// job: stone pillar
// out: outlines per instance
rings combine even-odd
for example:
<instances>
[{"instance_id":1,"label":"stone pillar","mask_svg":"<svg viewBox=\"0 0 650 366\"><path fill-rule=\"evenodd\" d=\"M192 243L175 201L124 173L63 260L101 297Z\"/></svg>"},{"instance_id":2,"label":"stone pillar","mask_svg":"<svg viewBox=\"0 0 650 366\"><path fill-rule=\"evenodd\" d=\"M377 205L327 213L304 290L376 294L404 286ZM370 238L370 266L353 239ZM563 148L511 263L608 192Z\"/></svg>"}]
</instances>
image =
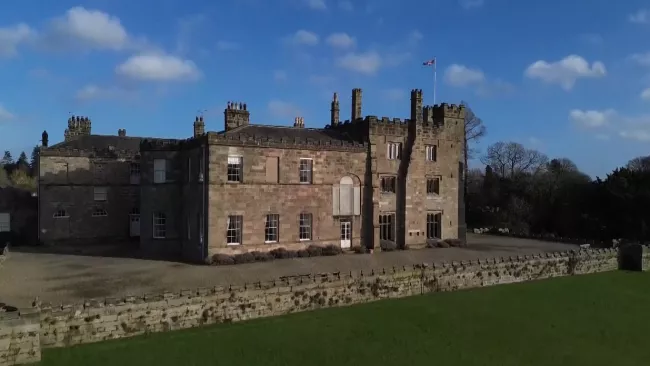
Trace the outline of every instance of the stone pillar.
<instances>
[{"instance_id":1,"label":"stone pillar","mask_svg":"<svg viewBox=\"0 0 650 366\"><path fill-rule=\"evenodd\" d=\"M357 120L362 118L362 91L360 88L356 88L352 90L351 122L355 122Z\"/></svg>"}]
</instances>

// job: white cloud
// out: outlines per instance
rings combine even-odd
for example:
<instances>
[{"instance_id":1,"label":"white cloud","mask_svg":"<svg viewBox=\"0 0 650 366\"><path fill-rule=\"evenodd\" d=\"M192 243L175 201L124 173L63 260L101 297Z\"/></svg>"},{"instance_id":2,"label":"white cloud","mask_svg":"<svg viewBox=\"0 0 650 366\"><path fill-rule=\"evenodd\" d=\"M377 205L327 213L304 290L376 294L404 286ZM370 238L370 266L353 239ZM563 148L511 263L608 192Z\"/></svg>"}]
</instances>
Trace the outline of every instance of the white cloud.
<instances>
[{"instance_id":1,"label":"white cloud","mask_svg":"<svg viewBox=\"0 0 650 366\"><path fill-rule=\"evenodd\" d=\"M343 49L354 47L356 42L354 38L350 36L346 33L333 33L325 40L331 47Z\"/></svg>"},{"instance_id":2,"label":"white cloud","mask_svg":"<svg viewBox=\"0 0 650 366\"><path fill-rule=\"evenodd\" d=\"M340 1L338 4L340 9L348 12L352 12L354 9L353 5L351 1L347 1L343 0L345 1Z\"/></svg>"},{"instance_id":3,"label":"white cloud","mask_svg":"<svg viewBox=\"0 0 650 366\"><path fill-rule=\"evenodd\" d=\"M27 25L23 23L21 23L14 26L0 28L0 57L9 57L17 55L17 49L19 45L33 38L37 33Z\"/></svg>"},{"instance_id":4,"label":"white cloud","mask_svg":"<svg viewBox=\"0 0 650 366\"><path fill-rule=\"evenodd\" d=\"M579 38L583 41L590 44L595 46L603 44L604 40L602 36L600 34L592 33L585 33L587 34L582 34Z\"/></svg>"},{"instance_id":5,"label":"white cloud","mask_svg":"<svg viewBox=\"0 0 650 366\"><path fill-rule=\"evenodd\" d=\"M650 52L647 52L643 53L639 53L633 54L628 58L641 66L650 67Z\"/></svg>"},{"instance_id":6,"label":"white cloud","mask_svg":"<svg viewBox=\"0 0 650 366\"><path fill-rule=\"evenodd\" d=\"M381 98L387 101L401 101L405 99L406 99L406 91L405 89L397 88L389 88L391 89L386 89L381 91Z\"/></svg>"},{"instance_id":7,"label":"white cloud","mask_svg":"<svg viewBox=\"0 0 650 366\"><path fill-rule=\"evenodd\" d=\"M312 32L305 30L298 30L297 32L287 38L286 41L291 44L296 45L304 45L313 46L318 44L320 40L318 35Z\"/></svg>"},{"instance_id":8,"label":"white cloud","mask_svg":"<svg viewBox=\"0 0 650 366\"><path fill-rule=\"evenodd\" d=\"M643 100L650 101L650 88L647 88L641 92L640 97Z\"/></svg>"},{"instance_id":9,"label":"white cloud","mask_svg":"<svg viewBox=\"0 0 650 366\"><path fill-rule=\"evenodd\" d=\"M326 75L310 75L309 78L309 83L322 86L329 85L335 82L336 80L334 77Z\"/></svg>"},{"instance_id":10,"label":"white cloud","mask_svg":"<svg viewBox=\"0 0 650 366\"><path fill-rule=\"evenodd\" d=\"M317 10L326 10L327 8L327 4L326 6L325 0L306 0L307 4L307 5L310 9Z\"/></svg>"},{"instance_id":11,"label":"white cloud","mask_svg":"<svg viewBox=\"0 0 650 366\"><path fill-rule=\"evenodd\" d=\"M481 70L469 68L463 65L456 64L452 64L445 70L444 75L444 81L448 84L452 86L459 87L464 87L472 85L477 85L482 84L485 80L485 75Z\"/></svg>"},{"instance_id":12,"label":"white cloud","mask_svg":"<svg viewBox=\"0 0 650 366\"><path fill-rule=\"evenodd\" d=\"M291 103L279 100L271 100L267 106L269 113L274 117L282 118L295 117L300 115L300 109L296 106Z\"/></svg>"},{"instance_id":13,"label":"white cloud","mask_svg":"<svg viewBox=\"0 0 650 366\"><path fill-rule=\"evenodd\" d=\"M416 30L413 30L409 35L408 39L408 43L413 46L417 45L423 38L423 34L420 32Z\"/></svg>"},{"instance_id":14,"label":"white cloud","mask_svg":"<svg viewBox=\"0 0 650 366\"><path fill-rule=\"evenodd\" d=\"M537 79L550 84L557 84L567 91L572 89L578 79L585 78L600 78L605 76L607 72L603 63L599 61L595 61L590 65L583 57L576 55L570 55L559 61L550 63L546 61L542 60L537 61L530 65L525 71L525 76L532 79Z\"/></svg>"},{"instance_id":15,"label":"white cloud","mask_svg":"<svg viewBox=\"0 0 650 366\"><path fill-rule=\"evenodd\" d=\"M15 116L7 110L4 106L0 104L0 122L5 121L7 121L13 119Z\"/></svg>"},{"instance_id":16,"label":"white cloud","mask_svg":"<svg viewBox=\"0 0 650 366\"><path fill-rule=\"evenodd\" d=\"M369 75L373 75L379 70L382 65L382 58L377 52L373 51L362 53L357 53L351 52L337 59L336 63L338 67L354 72Z\"/></svg>"},{"instance_id":17,"label":"white cloud","mask_svg":"<svg viewBox=\"0 0 650 366\"><path fill-rule=\"evenodd\" d=\"M279 82L283 82L287 80L288 76L285 70L275 70L273 73L273 77L275 81Z\"/></svg>"},{"instance_id":18,"label":"white cloud","mask_svg":"<svg viewBox=\"0 0 650 366\"><path fill-rule=\"evenodd\" d=\"M117 66L115 71L118 75L137 80L150 81L184 81L195 80L199 78L201 74L194 62L169 55L144 54L131 57L121 64Z\"/></svg>"},{"instance_id":19,"label":"white cloud","mask_svg":"<svg viewBox=\"0 0 650 366\"><path fill-rule=\"evenodd\" d=\"M650 142L650 129L635 129L633 130L624 130L619 132L619 136L625 139L638 141L641 142Z\"/></svg>"},{"instance_id":20,"label":"white cloud","mask_svg":"<svg viewBox=\"0 0 650 366\"><path fill-rule=\"evenodd\" d=\"M633 23L641 24L650 23L650 11L646 9L641 9L636 12L628 16L628 21L632 23Z\"/></svg>"},{"instance_id":21,"label":"white cloud","mask_svg":"<svg viewBox=\"0 0 650 366\"><path fill-rule=\"evenodd\" d=\"M128 90L116 88L117 87L103 87L92 84L89 84L78 90L74 97L77 101L85 102L93 100L104 99L108 99L129 98L133 96L133 92Z\"/></svg>"},{"instance_id":22,"label":"white cloud","mask_svg":"<svg viewBox=\"0 0 650 366\"><path fill-rule=\"evenodd\" d=\"M612 120L616 118L616 113L614 110L610 109L604 111L590 110L586 110L574 109L569 112L569 117L570 121L581 126L589 128L593 128L602 127L611 124Z\"/></svg>"},{"instance_id":23,"label":"white cloud","mask_svg":"<svg viewBox=\"0 0 650 366\"><path fill-rule=\"evenodd\" d=\"M221 40L217 42L216 46L217 50L222 51L228 51L237 50L241 48L241 46L239 43L226 41Z\"/></svg>"},{"instance_id":24,"label":"white cloud","mask_svg":"<svg viewBox=\"0 0 650 366\"><path fill-rule=\"evenodd\" d=\"M485 1L483 0L459 0L459 4L460 4L462 8L469 9L477 8L483 6Z\"/></svg>"},{"instance_id":25,"label":"white cloud","mask_svg":"<svg viewBox=\"0 0 650 366\"><path fill-rule=\"evenodd\" d=\"M193 15L187 16L180 18L177 25L178 31L176 45L176 54L188 54L193 45L193 41L194 37L206 23L207 18L205 14L195 14Z\"/></svg>"},{"instance_id":26,"label":"white cloud","mask_svg":"<svg viewBox=\"0 0 650 366\"><path fill-rule=\"evenodd\" d=\"M120 19L98 10L88 10L82 7L75 7L68 10L64 16L56 18L52 21L50 31L52 36L66 43L71 43L84 45L96 49L102 49L121 50L130 46L131 40L126 30L121 23Z\"/></svg>"}]
</instances>

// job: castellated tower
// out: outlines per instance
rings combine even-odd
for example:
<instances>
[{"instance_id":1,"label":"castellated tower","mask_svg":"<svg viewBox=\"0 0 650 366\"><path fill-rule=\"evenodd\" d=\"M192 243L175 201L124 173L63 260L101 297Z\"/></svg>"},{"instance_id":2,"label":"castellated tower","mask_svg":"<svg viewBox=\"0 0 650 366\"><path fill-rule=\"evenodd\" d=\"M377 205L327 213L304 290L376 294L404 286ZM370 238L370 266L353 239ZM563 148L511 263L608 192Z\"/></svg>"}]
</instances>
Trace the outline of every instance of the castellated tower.
<instances>
[{"instance_id":1,"label":"castellated tower","mask_svg":"<svg viewBox=\"0 0 650 366\"><path fill-rule=\"evenodd\" d=\"M247 109L247 105L245 103L237 102L228 102L227 106L224 112L224 118L225 130L228 131L238 127L250 125L250 113Z\"/></svg>"},{"instance_id":2,"label":"castellated tower","mask_svg":"<svg viewBox=\"0 0 650 366\"><path fill-rule=\"evenodd\" d=\"M340 120L340 109L339 105L338 94L334 93L332 102L331 103L331 118L330 125L333 127L338 125Z\"/></svg>"},{"instance_id":3,"label":"castellated tower","mask_svg":"<svg viewBox=\"0 0 650 366\"><path fill-rule=\"evenodd\" d=\"M352 96L351 117L351 121L353 122L357 120L362 118L362 91L360 88L356 88L352 90Z\"/></svg>"},{"instance_id":4,"label":"castellated tower","mask_svg":"<svg viewBox=\"0 0 650 366\"><path fill-rule=\"evenodd\" d=\"M203 116L197 116L195 119L193 126L193 137L199 137L205 134L205 125L204 121Z\"/></svg>"},{"instance_id":5,"label":"castellated tower","mask_svg":"<svg viewBox=\"0 0 650 366\"><path fill-rule=\"evenodd\" d=\"M69 141L79 136L86 136L91 134L91 120L87 117L76 116L71 116L68 120L68 127L64 133L64 140Z\"/></svg>"},{"instance_id":6,"label":"castellated tower","mask_svg":"<svg viewBox=\"0 0 650 366\"><path fill-rule=\"evenodd\" d=\"M423 121L423 104L422 89L412 89L411 92L411 98L410 117L411 121L414 121L420 125Z\"/></svg>"}]
</instances>

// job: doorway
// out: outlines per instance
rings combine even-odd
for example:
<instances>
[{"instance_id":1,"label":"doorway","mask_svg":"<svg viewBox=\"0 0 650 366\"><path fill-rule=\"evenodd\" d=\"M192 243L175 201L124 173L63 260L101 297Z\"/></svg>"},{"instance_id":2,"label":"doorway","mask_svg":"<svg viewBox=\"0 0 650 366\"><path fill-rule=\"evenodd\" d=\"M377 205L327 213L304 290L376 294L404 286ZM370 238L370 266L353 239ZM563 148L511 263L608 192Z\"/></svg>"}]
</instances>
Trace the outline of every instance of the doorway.
<instances>
[{"instance_id":1,"label":"doorway","mask_svg":"<svg viewBox=\"0 0 650 366\"><path fill-rule=\"evenodd\" d=\"M129 215L130 229L130 236L133 237L139 237L140 235L140 213L138 208L134 208Z\"/></svg>"},{"instance_id":2,"label":"doorway","mask_svg":"<svg viewBox=\"0 0 650 366\"><path fill-rule=\"evenodd\" d=\"M351 232L352 234L351 225L351 220L347 219L341 219L340 222L340 238L341 242L340 244L342 249L350 248L351 246Z\"/></svg>"}]
</instances>

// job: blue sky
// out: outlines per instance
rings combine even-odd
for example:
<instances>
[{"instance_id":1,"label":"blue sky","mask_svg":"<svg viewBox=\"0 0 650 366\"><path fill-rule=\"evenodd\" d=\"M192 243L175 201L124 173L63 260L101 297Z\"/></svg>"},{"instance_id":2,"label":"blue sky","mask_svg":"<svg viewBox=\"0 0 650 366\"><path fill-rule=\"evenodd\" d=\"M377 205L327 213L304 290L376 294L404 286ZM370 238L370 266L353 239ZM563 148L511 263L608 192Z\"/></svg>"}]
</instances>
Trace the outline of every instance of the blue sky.
<instances>
[{"instance_id":1,"label":"blue sky","mask_svg":"<svg viewBox=\"0 0 650 366\"><path fill-rule=\"evenodd\" d=\"M295 116L303 116L307 127L321 127L329 122L329 103L333 92L340 92L342 119L349 119L351 88L363 88L363 115L409 117L409 90L423 88L426 105L433 102L433 74L422 62L436 56L438 63L437 101L457 103L465 99L489 129L479 148L497 141L516 141L555 157L569 157L589 174L601 176L634 157L650 153L650 2L629 0L613 6L609 0L584 0L535 2L508 0L222 0L215 2L200 0L95 0L83 2L20 0L3 0L0 21L0 140L4 149L29 151L39 141L41 130L48 130L51 143L61 141L69 113L91 117L94 133L116 135L118 128L126 128L128 135L175 137L189 137L197 111L204 111L209 131L223 129L223 110L228 100L247 102L253 123L291 125Z\"/></svg>"}]
</instances>

